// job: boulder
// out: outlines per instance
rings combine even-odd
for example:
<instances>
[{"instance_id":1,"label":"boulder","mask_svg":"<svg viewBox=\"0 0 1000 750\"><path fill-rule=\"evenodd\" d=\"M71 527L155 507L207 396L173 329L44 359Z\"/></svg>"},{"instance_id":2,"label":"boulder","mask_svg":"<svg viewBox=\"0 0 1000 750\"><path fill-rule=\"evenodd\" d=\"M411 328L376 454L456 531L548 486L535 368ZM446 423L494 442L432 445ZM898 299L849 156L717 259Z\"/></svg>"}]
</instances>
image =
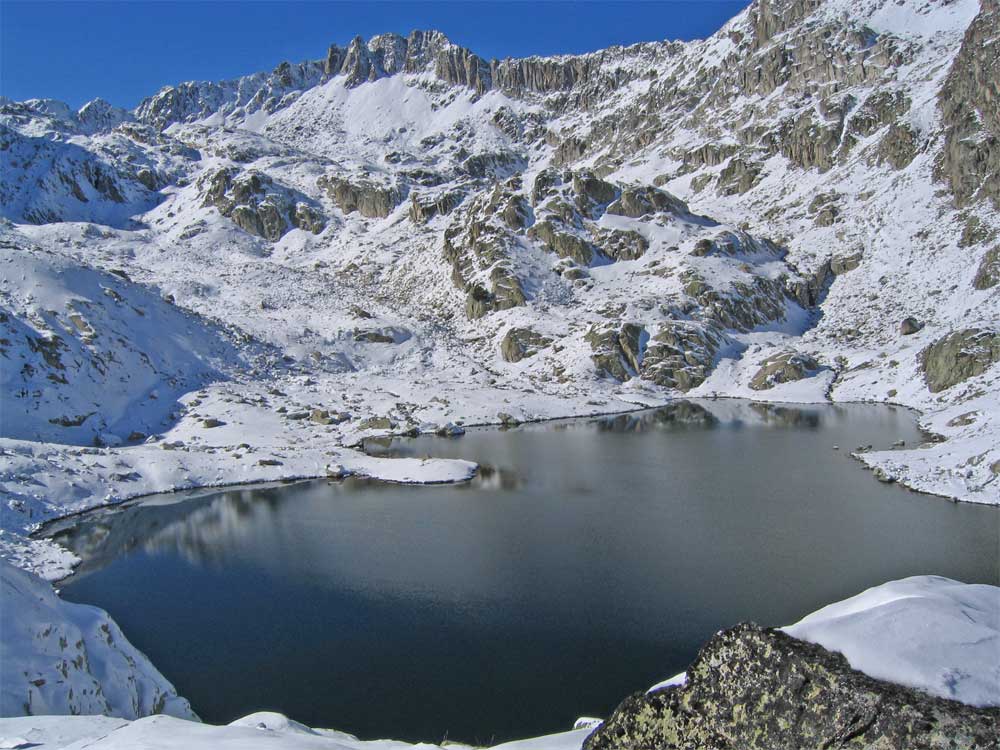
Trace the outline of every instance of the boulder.
<instances>
[{"instance_id":1,"label":"boulder","mask_svg":"<svg viewBox=\"0 0 1000 750\"><path fill-rule=\"evenodd\" d=\"M861 251L847 256L839 255L832 258L830 262L830 269L834 275L841 275L857 268L860 264L863 258Z\"/></svg>"},{"instance_id":2,"label":"boulder","mask_svg":"<svg viewBox=\"0 0 1000 750\"><path fill-rule=\"evenodd\" d=\"M765 359L761 367L751 380L750 388L754 390L767 390L779 384L801 380L814 374L820 366L812 357L798 352L783 352Z\"/></svg>"},{"instance_id":3,"label":"boulder","mask_svg":"<svg viewBox=\"0 0 1000 750\"><path fill-rule=\"evenodd\" d=\"M390 430L396 427L397 423L388 417L371 417L361 421L358 425L359 429L366 430Z\"/></svg>"},{"instance_id":4,"label":"boulder","mask_svg":"<svg viewBox=\"0 0 1000 750\"><path fill-rule=\"evenodd\" d=\"M875 679L852 669L843 656L776 630L743 623L716 635L705 645L687 672L686 683L630 696L584 741L584 750L781 750L823 748L922 748L926 750L966 749L995 750L1000 746L1000 708L976 708Z\"/></svg>"},{"instance_id":5,"label":"boulder","mask_svg":"<svg viewBox=\"0 0 1000 750\"><path fill-rule=\"evenodd\" d=\"M500 347L501 355L506 362L516 363L523 359L534 356L538 351L551 343L552 339L541 335L530 329L513 327L507 331L501 341Z\"/></svg>"},{"instance_id":6,"label":"boulder","mask_svg":"<svg viewBox=\"0 0 1000 750\"><path fill-rule=\"evenodd\" d=\"M915 334L923 328L923 324L913 317L906 317L901 322L899 328L900 334L904 336Z\"/></svg>"}]
</instances>

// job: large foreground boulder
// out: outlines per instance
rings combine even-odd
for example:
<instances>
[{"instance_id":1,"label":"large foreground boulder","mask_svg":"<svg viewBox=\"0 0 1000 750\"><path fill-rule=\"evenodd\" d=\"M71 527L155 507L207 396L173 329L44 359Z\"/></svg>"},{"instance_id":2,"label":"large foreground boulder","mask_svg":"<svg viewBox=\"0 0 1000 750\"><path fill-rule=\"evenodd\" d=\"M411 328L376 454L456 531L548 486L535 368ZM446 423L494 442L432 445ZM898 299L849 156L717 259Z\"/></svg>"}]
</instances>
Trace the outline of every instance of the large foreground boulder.
<instances>
[{"instance_id":1,"label":"large foreground boulder","mask_svg":"<svg viewBox=\"0 0 1000 750\"><path fill-rule=\"evenodd\" d=\"M823 748L948 749L981 750L1000 748L1000 708L976 708L875 679L852 669L843 656L773 629L743 623L718 634L705 645L688 672L687 683L633 695L625 700L608 720L585 740L584 750L667 750L673 748L692 750L781 750Z\"/></svg>"}]
</instances>

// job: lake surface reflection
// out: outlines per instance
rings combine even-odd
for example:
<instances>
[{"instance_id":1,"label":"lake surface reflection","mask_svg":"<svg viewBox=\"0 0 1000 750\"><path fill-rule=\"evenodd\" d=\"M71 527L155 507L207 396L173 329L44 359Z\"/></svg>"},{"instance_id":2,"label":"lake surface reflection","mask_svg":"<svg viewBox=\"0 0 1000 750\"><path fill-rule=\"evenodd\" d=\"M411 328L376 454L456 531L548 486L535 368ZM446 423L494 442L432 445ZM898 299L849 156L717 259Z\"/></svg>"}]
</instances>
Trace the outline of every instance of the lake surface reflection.
<instances>
[{"instance_id":1,"label":"lake surface reflection","mask_svg":"<svg viewBox=\"0 0 1000 750\"><path fill-rule=\"evenodd\" d=\"M207 721L225 722L255 710L276 709L310 725L338 728L363 737L486 743L566 729L579 715L606 715L625 696L684 669L703 641L717 630L743 620L785 625L818 607L889 579L930 572L972 582L998 583L999 512L993 508L952 503L879 483L847 454L857 445L921 441L911 413L893 407L858 405L794 407L724 401L680 402L665 409L609 418L533 425L511 430L472 430L461 439L415 438L369 447L390 454L462 457L484 464L480 477L461 486L408 487L367 481L315 482L152 499L63 521L48 531L84 559L78 573L61 586L65 598L105 607Z\"/></svg>"}]
</instances>

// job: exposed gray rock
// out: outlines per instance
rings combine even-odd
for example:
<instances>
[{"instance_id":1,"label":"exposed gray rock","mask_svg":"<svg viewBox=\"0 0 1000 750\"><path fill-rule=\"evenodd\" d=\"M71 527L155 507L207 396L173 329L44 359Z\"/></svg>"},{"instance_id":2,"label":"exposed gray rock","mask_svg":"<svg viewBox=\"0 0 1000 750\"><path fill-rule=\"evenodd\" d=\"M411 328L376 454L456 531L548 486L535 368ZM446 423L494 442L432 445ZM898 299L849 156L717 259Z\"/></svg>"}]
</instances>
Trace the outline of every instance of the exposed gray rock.
<instances>
[{"instance_id":1,"label":"exposed gray rock","mask_svg":"<svg viewBox=\"0 0 1000 750\"><path fill-rule=\"evenodd\" d=\"M841 275L857 268L860 264L863 258L863 253L859 252L845 256L839 255L832 258L830 264L830 269L834 275Z\"/></svg>"},{"instance_id":2,"label":"exposed gray rock","mask_svg":"<svg viewBox=\"0 0 1000 750\"><path fill-rule=\"evenodd\" d=\"M563 223L552 219L546 219L537 222L531 227L528 233L529 237L540 241L547 250L563 258L569 258L584 266L590 266L595 256L595 249L592 243L578 234L563 230Z\"/></svg>"},{"instance_id":3,"label":"exposed gray rock","mask_svg":"<svg viewBox=\"0 0 1000 750\"><path fill-rule=\"evenodd\" d=\"M254 170L243 172L237 168L228 167L217 170L202 178L199 184L203 191L203 205L217 208L222 215L228 217L244 231L272 241L278 240L294 226L315 233L322 231L325 226L325 219L317 207L305 196L275 182L265 174Z\"/></svg>"},{"instance_id":4,"label":"exposed gray rock","mask_svg":"<svg viewBox=\"0 0 1000 750\"><path fill-rule=\"evenodd\" d=\"M334 176L325 176L318 181L318 185L325 190L336 205L346 213L357 212L368 218L383 218L388 216L402 200L403 196L398 188L379 184L363 178L352 180Z\"/></svg>"},{"instance_id":5,"label":"exposed gray rock","mask_svg":"<svg viewBox=\"0 0 1000 750\"><path fill-rule=\"evenodd\" d=\"M357 427L362 430L389 430L397 428L397 423L389 417L383 416L381 417L370 417L359 422Z\"/></svg>"},{"instance_id":6,"label":"exposed gray rock","mask_svg":"<svg viewBox=\"0 0 1000 750\"><path fill-rule=\"evenodd\" d=\"M502 426L509 427L514 427L520 425L522 421L507 413L503 412L499 412L496 417Z\"/></svg>"},{"instance_id":7,"label":"exposed gray rock","mask_svg":"<svg viewBox=\"0 0 1000 750\"><path fill-rule=\"evenodd\" d=\"M410 219L415 223L425 224L436 216L448 214L460 204L464 196L461 191L450 191L448 192L425 196L411 193L411 203L409 213Z\"/></svg>"},{"instance_id":8,"label":"exposed gray rock","mask_svg":"<svg viewBox=\"0 0 1000 750\"><path fill-rule=\"evenodd\" d=\"M585 339L590 345L593 352L591 357L599 375L623 382L638 374L641 368L642 358L641 348L644 329L636 324L626 323L619 327L593 325L585 335Z\"/></svg>"},{"instance_id":9,"label":"exposed gray rock","mask_svg":"<svg viewBox=\"0 0 1000 750\"><path fill-rule=\"evenodd\" d=\"M978 290L983 290L992 288L1000 282L1000 245L997 245L987 251L982 258L973 282L973 287Z\"/></svg>"},{"instance_id":10,"label":"exposed gray rock","mask_svg":"<svg viewBox=\"0 0 1000 750\"><path fill-rule=\"evenodd\" d=\"M667 212L677 215L685 215L689 213L688 206L678 198L663 190L647 186L634 186L624 188L617 199L607 207L607 213L635 218L640 218L647 215L662 212Z\"/></svg>"},{"instance_id":11,"label":"exposed gray rock","mask_svg":"<svg viewBox=\"0 0 1000 750\"><path fill-rule=\"evenodd\" d=\"M733 157L720 173L717 188L719 193L725 195L743 194L755 186L761 173L761 165Z\"/></svg>"},{"instance_id":12,"label":"exposed gray rock","mask_svg":"<svg viewBox=\"0 0 1000 750\"><path fill-rule=\"evenodd\" d=\"M639 232L632 230L603 230L597 229L594 241L601 254L615 261L622 261L635 260L643 256L648 249L649 243Z\"/></svg>"},{"instance_id":13,"label":"exposed gray rock","mask_svg":"<svg viewBox=\"0 0 1000 750\"><path fill-rule=\"evenodd\" d=\"M552 343L552 339L537 333L531 329L514 327L508 330L501 341L500 347L501 355L505 361L515 363L523 359L534 356L538 351Z\"/></svg>"},{"instance_id":14,"label":"exposed gray rock","mask_svg":"<svg viewBox=\"0 0 1000 750\"><path fill-rule=\"evenodd\" d=\"M505 179L519 171L525 166L525 161L519 154L509 151L474 154L465 159L460 166L460 171L472 177L478 178Z\"/></svg>"},{"instance_id":15,"label":"exposed gray rock","mask_svg":"<svg viewBox=\"0 0 1000 750\"><path fill-rule=\"evenodd\" d=\"M599 208L603 208L615 201L620 192L616 186L599 178L590 170L583 170L572 174L572 188L575 195L578 209L583 213L590 215Z\"/></svg>"},{"instance_id":16,"label":"exposed gray rock","mask_svg":"<svg viewBox=\"0 0 1000 750\"><path fill-rule=\"evenodd\" d=\"M814 223L819 226L829 226L833 224L840 215L841 211L838 202L838 196L834 193L824 193L816 196L810 204L808 211L814 216Z\"/></svg>"},{"instance_id":17,"label":"exposed gray rock","mask_svg":"<svg viewBox=\"0 0 1000 750\"><path fill-rule=\"evenodd\" d=\"M761 367L751 380L750 387L754 390L767 390L779 384L801 380L814 374L821 367L814 359L807 355L796 352L783 352L765 359Z\"/></svg>"},{"instance_id":18,"label":"exposed gray rock","mask_svg":"<svg viewBox=\"0 0 1000 750\"><path fill-rule=\"evenodd\" d=\"M960 51L953 63L939 97L940 106L945 129L945 146L936 169L936 176L949 182L958 206L967 205L981 195L989 198L1000 208L1000 76L1000 48L995 41L1000 22L1000 0L981 0L980 12L966 31Z\"/></svg>"},{"instance_id":19,"label":"exposed gray rock","mask_svg":"<svg viewBox=\"0 0 1000 750\"><path fill-rule=\"evenodd\" d=\"M972 707L876 680L852 669L842 656L772 629L744 623L712 637L687 671L687 684L629 696L585 741L583 750L767 750L919 748L927 750L996 750L1000 745L1000 709Z\"/></svg>"},{"instance_id":20,"label":"exposed gray rock","mask_svg":"<svg viewBox=\"0 0 1000 750\"><path fill-rule=\"evenodd\" d=\"M664 387L686 391L703 383L714 366L715 355L724 339L723 335L713 327L687 321L674 321L661 326L660 330L651 338L644 353L642 365L642 377Z\"/></svg>"},{"instance_id":21,"label":"exposed gray rock","mask_svg":"<svg viewBox=\"0 0 1000 750\"><path fill-rule=\"evenodd\" d=\"M915 317L907 317L901 321L899 329L901 335L905 336L915 334L924 327Z\"/></svg>"},{"instance_id":22,"label":"exposed gray rock","mask_svg":"<svg viewBox=\"0 0 1000 750\"><path fill-rule=\"evenodd\" d=\"M928 388L933 393L940 392L972 377L982 374L1000 359L1000 332L982 329L966 329L948 334L932 344L921 352L920 361Z\"/></svg>"},{"instance_id":23,"label":"exposed gray rock","mask_svg":"<svg viewBox=\"0 0 1000 750\"><path fill-rule=\"evenodd\" d=\"M858 108L856 112L851 116L847 126L847 132L851 134L866 137L874 134L883 127L894 123L909 110L911 104L909 99L902 91L894 90L880 89L871 94Z\"/></svg>"},{"instance_id":24,"label":"exposed gray rock","mask_svg":"<svg viewBox=\"0 0 1000 750\"><path fill-rule=\"evenodd\" d=\"M878 146L878 155L879 161L887 163L895 169L902 169L909 165L917 155L919 146L917 133L908 125L904 123L893 123L888 129Z\"/></svg>"},{"instance_id":25,"label":"exposed gray rock","mask_svg":"<svg viewBox=\"0 0 1000 750\"><path fill-rule=\"evenodd\" d=\"M488 193L480 193L452 222L444 233L444 258L452 264L452 280L455 286L466 292L465 313L472 320L494 311L524 305L527 299L520 281L513 269L514 257L520 247L515 228L524 218L522 210L525 204L522 198L514 193L520 182L516 179L497 185Z\"/></svg>"}]
</instances>

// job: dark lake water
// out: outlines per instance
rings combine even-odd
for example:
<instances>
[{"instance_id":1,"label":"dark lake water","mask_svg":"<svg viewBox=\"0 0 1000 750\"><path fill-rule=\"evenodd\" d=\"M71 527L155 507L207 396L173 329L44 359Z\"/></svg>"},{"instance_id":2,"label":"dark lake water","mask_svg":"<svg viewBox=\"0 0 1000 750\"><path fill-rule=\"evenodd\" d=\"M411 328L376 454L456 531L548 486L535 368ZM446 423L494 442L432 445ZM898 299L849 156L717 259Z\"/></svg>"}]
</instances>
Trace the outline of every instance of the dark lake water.
<instances>
[{"instance_id":1,"label":"dark lake water","mask_svg":"<svg viewBox=\"0 0 1000 750\"><path fill-rule=\"evenodd\" d=\"M78 573L61 586L66 599L103 606L206 720L223 723L256 710L275 709L306 723L374 738L485 743L567 729L578 715L606 715L627 695L683 670L708 636L741 620L786 625L818 607L890 579L929 572L972 582L998 583L998 509L953 503L879 483L847 453L861 443L887 448L896 440L921 441L911 413L885 406L776 407L722 400L678 403L666 409L610 418L471 432L460 439L422 438L394 442L380 449L397 454L462 457L483 463L482 476L462 486L409 487L364 481L316 482L218 492L195 498L161 497L64 521L49 531L84 559Z\"/></svg>"}]
</instances>

